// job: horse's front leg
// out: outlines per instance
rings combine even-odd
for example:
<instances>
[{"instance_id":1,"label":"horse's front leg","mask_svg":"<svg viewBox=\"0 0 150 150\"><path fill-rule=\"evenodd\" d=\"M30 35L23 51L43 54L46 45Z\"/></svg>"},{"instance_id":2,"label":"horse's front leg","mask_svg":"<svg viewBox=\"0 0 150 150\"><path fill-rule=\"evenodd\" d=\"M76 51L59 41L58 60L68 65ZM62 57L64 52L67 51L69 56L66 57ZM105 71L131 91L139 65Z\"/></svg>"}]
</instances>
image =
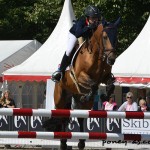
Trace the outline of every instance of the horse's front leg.
<instances>
[{"instance_id":1,"label":"horse's front leg","mask_svg":"<svg viewBox=\"0 0 150 150\"><path fill-rule=\"evenodd\" d=\"M84 118L78 118L78 120L80 127L80 132L84 132ZM85 146L85 139L79 139L79 141L78 146L79 150L83 150Z\"/></svg>"},{"instance_id":2,"label":"horse's front leg","mask_svg":"<svg viewBox=\"0 0 150 150\"><path fill-rule=\"evenodd\" d=\"M91 90L92 92L91 91L91 96L95 96L95 94L96 94L98 89L98 85L93 85Z\"/></svg>"},{"instance_id":3,"label":"horse's front leg","mask_svg":"<svg viewBox=\"0 0 150 150\"><path fill-rule=\"evenodd\" d=\"M114 92L115 88L114 81L115 83L115 78L112 73L111 75L110 73L109 80L108 78L106 89L108 99L113 92Z\"/></svg>"},{"instance_id":4,"label":"horse's front leg","mask_svg":"<svg viewBox=\"0 0 150 150\"><path fill-rule=\"evenodd\" d=\"M91 89L91 91L88 96L89 101L90 100L94 100L95 94L96 94L98 89L98 85L93 85Z\"/></svg>"},{"instance_id":5,"label":"horse's front leg","mask_svg":"<svg viewBox=\"0 0 150 150\"><path fill-rule=\"evenodd\" d=\"M67 97L67 92L62 88L61 84L57 83L55 84L54 97L55 105L56 109L66 109L67 107L67 101L66 103ZM60 131L63 132L67 131L66 130L67 124L68 126L69 119L64 118L60 118L61 120L61 127ZM67 150L67 139L61 139L60 142L60 149L63 150Z\"/></svg>"},{"instance_id":6,"label":"horse's front leg","mask_svg":"<svg viewBox=\"0 0 150 150\"><path fill-rule=\"evenodd\" d=\"M91 88L91 90L88 94L81 96L80 100L82 101L80 102L91 101L89 100L94 100L94 97L98 89L98 85L93 85Z\"/></svg>"}]
</instances>

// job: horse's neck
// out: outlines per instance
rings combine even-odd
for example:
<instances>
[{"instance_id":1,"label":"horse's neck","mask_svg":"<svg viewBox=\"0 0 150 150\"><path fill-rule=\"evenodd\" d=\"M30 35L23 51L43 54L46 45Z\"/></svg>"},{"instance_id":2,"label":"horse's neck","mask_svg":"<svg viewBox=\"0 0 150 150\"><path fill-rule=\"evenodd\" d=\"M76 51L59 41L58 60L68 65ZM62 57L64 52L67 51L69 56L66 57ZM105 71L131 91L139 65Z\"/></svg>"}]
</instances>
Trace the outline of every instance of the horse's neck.
<instances>
[{"instance_id":1,"label":"horse's neck","mask_svg":"<svg viewBox=\"0 0 150 150\"><path fill-rule=\"evenodd\" d=\"M102 34L103 26L101 25L99 25L95 31L94 30L91 36L91 37L86 40L86 46L87 50L92 50L90 52L95 54L99 53L101 56L103 52Z\"/></svg>"},{"instance_id":2,"label":"horse's neck","mask_svg":"<svg viewBox=\"0 0 150 150\"><path fill-rule=\"evenodd\" d=\"M76 56L76 60L75 64L77 64L81 66L83 61L85 64L83 64L85 66L90 68L90 66L91 68L94 64L96 68L97 64L99 67L102 62L102 57L103 49L102 38L101 33L103 28L101 24L96 30L97 31L93 32L92 36L88 39L86 41L81 48L79 53L78 54L77 58ZM78 61L80 63L78 64Z\"/></svg>"}]
</instances>

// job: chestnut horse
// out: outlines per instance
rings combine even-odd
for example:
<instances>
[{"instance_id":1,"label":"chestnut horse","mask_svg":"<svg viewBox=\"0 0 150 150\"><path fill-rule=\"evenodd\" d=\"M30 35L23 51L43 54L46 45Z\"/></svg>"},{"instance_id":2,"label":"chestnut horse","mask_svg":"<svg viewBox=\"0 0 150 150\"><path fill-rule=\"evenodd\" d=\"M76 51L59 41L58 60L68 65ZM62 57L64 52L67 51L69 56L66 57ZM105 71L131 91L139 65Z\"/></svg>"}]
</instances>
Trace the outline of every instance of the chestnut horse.
<instances>
[{"instance_id":1,"label":"chestnut horse","mask_svg":"<svg viewBox=\"0 0 150 150\"><path fill-rule=\"evenodd\" d=\"M115 50L117 38L117 31L118 25L120 21L120 17L118 20L113 23L111 23L99 24L97 28L91 32L91 35L89 39L85 39L87 40L82 44L81 48L77 51L73 58L71 69L66 71L61 81L60 82L55 84L54 96L54 100L56 109L69 109L71 108L67 105L69 101L71 104L71 99L68 98L68 96L73 97L74 104L73 109L92 109L94 100L94 96L97 90L100 83L103 83L108 84L108 82L112 82L109 84L112 84L113 79L111 73L111 69L116 59ZM63 125L61 131L65 129L69 120L64 119L60 118L59 125L61 126L61 122L62 120ZM66 139L61 139L61 148L62 150L66 150L67 148ZM84 141L86 140L81 139L78 145L79 149L84 149L85 144ZM83 119L79 118L78 118L80 126L80 131L83 132ZM50 123L55 122L53 117L53 121L48 123Z\"/></svg>"}]
</instances>

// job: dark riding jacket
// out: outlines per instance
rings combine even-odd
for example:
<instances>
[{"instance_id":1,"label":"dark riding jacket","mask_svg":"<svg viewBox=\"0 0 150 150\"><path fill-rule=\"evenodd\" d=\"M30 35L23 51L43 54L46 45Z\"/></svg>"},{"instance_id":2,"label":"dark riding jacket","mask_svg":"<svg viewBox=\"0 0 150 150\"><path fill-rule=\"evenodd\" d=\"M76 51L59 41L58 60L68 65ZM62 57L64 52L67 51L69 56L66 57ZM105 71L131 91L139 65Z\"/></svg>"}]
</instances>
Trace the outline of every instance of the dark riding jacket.
<instances>
[{"instance_id":1,"label":"dark riding jacket","mask_svg":"<svg viewBox=\"0 0 150 150\"><path fill-rule=\"evenodd\" d=\"M88 20L84 17L82 17L78 20L74 22L76 23L71 27L70 32L71 33L74 35L75 35L76 38L78 38L82 36L82 37L86 38L90 35L92 27L93 28L95 27L88 24Z\"/></svg>"}]
</instances>

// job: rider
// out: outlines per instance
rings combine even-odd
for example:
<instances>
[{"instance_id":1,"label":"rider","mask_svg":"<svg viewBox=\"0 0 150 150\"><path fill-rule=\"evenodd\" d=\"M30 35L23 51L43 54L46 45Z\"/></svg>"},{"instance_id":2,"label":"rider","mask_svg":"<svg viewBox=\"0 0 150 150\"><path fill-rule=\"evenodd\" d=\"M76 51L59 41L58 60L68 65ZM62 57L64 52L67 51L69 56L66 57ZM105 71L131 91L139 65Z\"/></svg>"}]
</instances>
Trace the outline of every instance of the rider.
<instances>
[{"instance_id":1,"label":"rider","mask_svg":"<svg viewBox=\"0 0 150 150\"><path fill-rule=\"evenodd\" d=\"M78 20L75 23L71 28L69 31L68 42L67 49L63 57L61 62L60 67L57 71L53 73L52 78L53 81L58 82L61 80L62 76L65 71L67 67L70 63L70 55L74 47L77 40L77 38L81 37L85 38L88 37L92 29L96 28L99 22L100 16L101 18L101 13L98 7L89 5L85 10L85 17L82 17Z\"/></svg>"}]
</instances>

